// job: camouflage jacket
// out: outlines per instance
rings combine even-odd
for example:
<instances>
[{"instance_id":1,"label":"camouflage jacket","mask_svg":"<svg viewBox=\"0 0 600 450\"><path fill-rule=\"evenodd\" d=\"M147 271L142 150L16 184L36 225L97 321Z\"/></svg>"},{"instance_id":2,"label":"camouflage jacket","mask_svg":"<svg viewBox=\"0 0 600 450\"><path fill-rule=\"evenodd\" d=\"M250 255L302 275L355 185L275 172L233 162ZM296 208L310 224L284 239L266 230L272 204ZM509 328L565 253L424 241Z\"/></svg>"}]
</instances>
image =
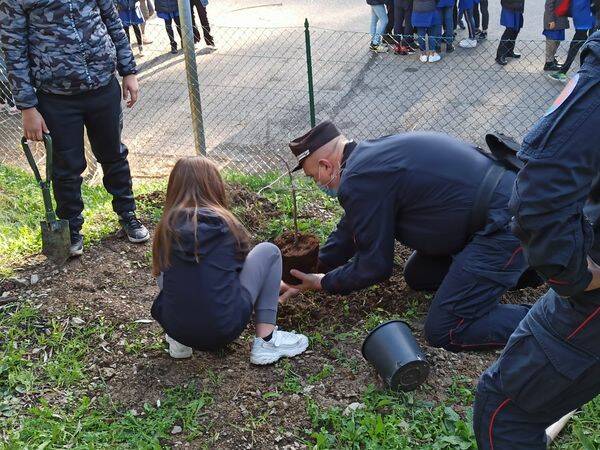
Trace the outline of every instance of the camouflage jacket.
<instances>
[{"instance_id":1,"label":"camouflage jacket","mask_svg":"<svg viewBox=\"0 0 600 450\"><path fill-rule=\"evenodd\" d=\"M135 61L128 41L112 0L0 0L0 37L16 104L21 110L38 105L35 89L48 93L68 95L94 90L109 83L117 69L121 76L136 73Z\"/></svg>"}]
</instances>

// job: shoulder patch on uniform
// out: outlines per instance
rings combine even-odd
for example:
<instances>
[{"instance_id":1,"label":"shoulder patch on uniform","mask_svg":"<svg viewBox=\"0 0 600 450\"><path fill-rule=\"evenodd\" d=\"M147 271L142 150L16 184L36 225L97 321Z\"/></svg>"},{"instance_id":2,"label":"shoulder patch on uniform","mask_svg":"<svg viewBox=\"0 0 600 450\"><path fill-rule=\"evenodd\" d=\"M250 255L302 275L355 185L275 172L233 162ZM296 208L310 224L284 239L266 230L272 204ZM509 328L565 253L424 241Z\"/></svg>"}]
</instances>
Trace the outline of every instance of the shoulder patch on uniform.
<instances>
[{"instance_id":1,"label":"shoulder patch on uniform","mask_svg":"<svg viewBox=\"0 0 600 450\"><path fill-rule=\"evenodd\" d=\"M551 106L546 112L543 116L548 116L558 109L567 99L571 95L575 88L578 82L579 78L579 72L572 77L559 95L555 100Z\"/></svg>"}]
</instances>

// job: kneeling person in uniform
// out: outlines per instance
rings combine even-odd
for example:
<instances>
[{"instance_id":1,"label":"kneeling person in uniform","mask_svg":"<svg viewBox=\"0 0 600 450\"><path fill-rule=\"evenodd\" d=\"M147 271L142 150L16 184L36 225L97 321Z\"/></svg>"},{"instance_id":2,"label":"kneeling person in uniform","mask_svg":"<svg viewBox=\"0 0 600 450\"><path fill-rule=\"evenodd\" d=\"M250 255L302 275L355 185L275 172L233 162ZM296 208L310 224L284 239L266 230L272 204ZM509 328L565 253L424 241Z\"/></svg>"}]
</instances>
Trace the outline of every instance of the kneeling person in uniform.
<instances>
[{"instance_id":1,"label":"kneeling person in uniform","mask_svg":"<svg viewBox=\"0 0 600 450\"><path fill-rule=\"evenodd\" d=\"M337 227L320 250L318 274L291 273L303 282L284 296L292 295L298 290L323 290L332 294L348 294L388 279L393 269L395 240L415 251L404 270L407 283L415 288L437 290L425 323L425 335L430 345L453 351L503 347L511 334L530 309L526 305L499 304L503 294L518 284L527 267L519 242L509 229L510 214L507 207L516 175L470 145L443 134L431 133L405 133L357 143L346 139L331 122L323 122L303 136L291 142L289 147L300 162L296 170L302 169L325 191L337 197L345 213Z\"/></svg>"},{"instance_id":2,"label":"kneeling person in uniform","mask_svg":"<svg viewBox=\"0 0 600 450\"><path fill-rule=\"evenodd\" d=\"M592 206L597 203L599 190L600 156L598 141L600 125L600 31L589 38L582 51L581 67L554 104L526 135L519 156L527 163L518 176L510 205L514 217L511 223L516 235L520 238L529 263L552 288L539 299L514 332L501 356L480 378L474 408L473 425L479 449L514 450L543 450L548 445L545 429L570 411L577 409L600 393L600 221ZM594 221L593 225L584 215L585 210ZM583 207L588 198L591 209Z\"/></svg>"}]
</instances>

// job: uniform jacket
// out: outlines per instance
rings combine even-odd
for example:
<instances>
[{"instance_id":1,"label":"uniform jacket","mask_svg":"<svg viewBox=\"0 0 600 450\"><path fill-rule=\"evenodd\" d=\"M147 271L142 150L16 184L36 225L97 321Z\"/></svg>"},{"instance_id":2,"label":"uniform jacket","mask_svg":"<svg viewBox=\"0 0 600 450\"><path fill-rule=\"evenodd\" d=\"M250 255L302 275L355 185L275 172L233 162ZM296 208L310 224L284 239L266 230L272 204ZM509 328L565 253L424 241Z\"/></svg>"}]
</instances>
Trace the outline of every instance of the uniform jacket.
<instances>
[{"instance_id":1,"label":"uniform jacket","mask_svg":"<svg viewBox=\"0 0 600 450\"><path fill-rule=\"evenodd\" d=\"M573 91L560 104L562 94L553 107L534 126L525 137L519 156L527 165L518 175L510 205L514 216L512 224L513 231L523 243L524 253L532 267L536 269L560 296L572 296L584 291L591 281L591 274L587 268L587 258L593 243L592 226L583 214L583 208L595 178L600 171L600 153L596 140L590 138L600 130L600 33L594 33L583 47L581 68ZM600 264L600 258L594 257Z\"/></svg>"},{"instance_id":2,"label":"uniform jacket","mask_svg":"<svg viewBox=\"0 0 600 450\"><path fill-rule=\"evenodd\" d=\"M129 43L112 0L0 0L0 33L16 104L21 109L37 106L36 89L49 93L67 95L90 91L106 85L110 82L116 70L123 76L136 73L136 67Z\"/></svg>"},{"instance_id":3,"label":"uniform jacket","mask_svg":"<svg viewBox=\"0 0 600 450\"><path fill-rule=\"evenodd\" d=\"M524 4L525 0L501 0L501 6L504 8L516 11L517 12L523 12L524 10Z\"/></svg>"},{"instance_id":4,"label":"uniform jacket","mask_svg":"<svg viewBox=\"0 0 600 450\"><path fill-rule=\"evenodd\" d=\"M568 17L556 16L555 11L556 7L560 4L561 0L546 0L545 4L544 17L544 29L550 30L549 26L552 21L556 24L553 30L563 30L569 28L569 22Z\"/></svg>"},{"instance_id":5,"label":"uniform jacket","mask_svg":"<svg viewBox=\"0 0 600 450\"><path fill-rule=\"evenodd\" d=\"M185 345L201 350L210 350L224 346L238 337L247 325L253 310L249 292L240 285L239 275L244 263L244 256L239 252L233 235L228 227L220 217L208 209L199 209L198 214L198 224L195 230L191 221L183 217L177 226L178 238L174 240L171 257L171 266L163 272L163 288L152 306L152 315L172 338ZM199 240L196 247L195 234Z\"/></svg>"},{"instance_id":6,"label":"uniform jacket","mask_svg":"<svg viewBox=\"0 0 600 450\"><path fill-rule=\"evenodd\" d=\"M341 178L338 199L345 213L337 227L320 251L320 270L328 272L322 280L323 289L331 293L344 294L370 286L388 278L393 270L395 240L425 255L453 255L462 250L471 236L468 230L474 201L481 182L493 161L469 145L446 135L435 133L408 133L361 142L347 157ZM515 176L513 172L506 172L492 198L488 214L487 232L508 227L510 217L507 206Z\"/></svg>"}]
</instances>

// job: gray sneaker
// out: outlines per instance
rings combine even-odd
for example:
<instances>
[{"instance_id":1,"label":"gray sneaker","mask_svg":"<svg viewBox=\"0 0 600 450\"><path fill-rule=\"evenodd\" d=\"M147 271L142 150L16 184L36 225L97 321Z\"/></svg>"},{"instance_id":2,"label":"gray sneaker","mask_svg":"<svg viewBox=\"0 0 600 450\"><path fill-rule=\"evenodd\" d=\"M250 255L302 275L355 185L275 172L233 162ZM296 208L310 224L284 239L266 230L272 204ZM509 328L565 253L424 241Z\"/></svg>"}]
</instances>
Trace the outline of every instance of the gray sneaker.
<instances>
[{"instance_id":1,"label":"gray sneaker","mask_svg":"<svg viewBox=\"0 0 600 450\"><path fill-rule=\"evenodd\" d=\"M137 219L134 212L130 211L121 215L119 221L121 225L123 230L127 236L128 240L133 243L142 243L148 241L150 237L149 232L145 226Z\"/></svg>"},{"instance_id":2,"label":"gray sneaker","mask_svg":"<svg viewBox=\"0 0 600 450\"><path fill-rule=\"evenodd\" d=\"M71 256L81 256L83 253L83 235L82 235L78 232L72 232L70 237L71 239L70 252Z\"/></svg>"}]
</instances>

